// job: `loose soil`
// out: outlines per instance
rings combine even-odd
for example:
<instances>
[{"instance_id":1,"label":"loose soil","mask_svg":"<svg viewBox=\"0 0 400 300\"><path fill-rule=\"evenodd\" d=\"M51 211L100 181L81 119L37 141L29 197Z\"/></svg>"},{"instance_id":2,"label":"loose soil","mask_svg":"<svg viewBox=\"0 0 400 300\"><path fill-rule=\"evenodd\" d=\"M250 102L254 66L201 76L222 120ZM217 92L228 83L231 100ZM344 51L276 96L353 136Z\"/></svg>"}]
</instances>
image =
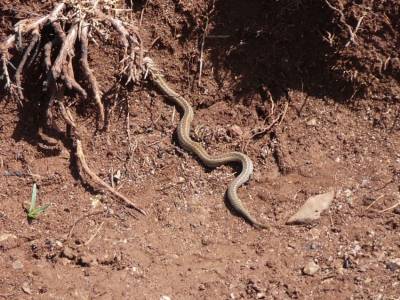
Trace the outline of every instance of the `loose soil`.
<instances>
[{"instance_id":1,"label":"loose soil","mask_svg":"<svg viewBox=\"0 0 400 300\"><path fill-rule=\"evenodd\" d=\"M353 43L339 13L322 1L215 1L214 6L207 0L151 0L133 2L132 12L127 15L137 26L142 15L141 33L146 46L155 41L150 54L161 67L171 85L192 103L195 109L193 137L202 142L212 154L236 149L245 152L253 160L255 172L251 181L238 191L249 212L270 227L264 231L254 229L230 211L224 201L225 188L235 175L235 166L223 166L211 171L179 147L175 135L180 113L148 82L119 92L118 98L105 97L107 109L112 112L108 132L96 132L96 107L77 98L72 106L82 132L87 161L96 174L109 183L111 174L121 173L115 187L147 212L147 216L139 215L110 196L82 183L70 143L64 136L60 152L42 149L37 131L40 124L40 92L35 85L38 80L34 72L25 74L24 84L33 90L22 105L1 91L0 118L0 299L159 299L163 296L179 299L399 299L400 291L400 247L400 206L386 210L400 201L400 135L399 80L400 10L397 1L330 1L343 15L350 28L356 28L359 18L363 17ZM110 90L118 74L120 45L113 34L104 44L90 43L89 61L103 92ZM336 197L331 207L315 225L289 226L284 224L310 196L324 192L335 188ZM55 5L51 1L1 1L0 5L1 37L12 33L12 24L35 13L46 13ZM38 184L39 205L51 205L38 219L28 222L24 208L28 206L34 181ZM310 261L316 262L321 268L314 276L303 275L302 269ZM284 116L266 133L254 135L255 129L265 127L284 112ZM116 8L130 8L131 2L115 1Z\"/></svg>"}]
</instances>

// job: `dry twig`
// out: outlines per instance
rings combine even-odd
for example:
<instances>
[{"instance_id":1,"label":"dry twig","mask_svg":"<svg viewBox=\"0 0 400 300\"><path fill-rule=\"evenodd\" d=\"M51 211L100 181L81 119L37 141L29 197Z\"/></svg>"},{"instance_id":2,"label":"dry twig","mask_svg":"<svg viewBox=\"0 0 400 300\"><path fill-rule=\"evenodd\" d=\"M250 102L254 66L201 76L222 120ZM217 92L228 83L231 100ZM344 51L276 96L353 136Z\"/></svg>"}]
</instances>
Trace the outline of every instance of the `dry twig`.
<instances>
[{"instance_id":1,"label":"dry twig","mask_svg":"<svg viewBox=\"0 0 400 300\"><path fill-rule=\"evenodd\" d=\"M360 27L362 21L365 16L365 14L362 15L358 20L356 27L353 29L346 21L345 15L344 15L343 11L334 6L327 0L325 0L325 2L331 9L335 11L339 14L341 23L346 27L349 33L349 40L345 45L345 47L348 47L352 41L356 46L358 44L355 39L356 38L356 34Z\"/></svg>"}]
</instances>

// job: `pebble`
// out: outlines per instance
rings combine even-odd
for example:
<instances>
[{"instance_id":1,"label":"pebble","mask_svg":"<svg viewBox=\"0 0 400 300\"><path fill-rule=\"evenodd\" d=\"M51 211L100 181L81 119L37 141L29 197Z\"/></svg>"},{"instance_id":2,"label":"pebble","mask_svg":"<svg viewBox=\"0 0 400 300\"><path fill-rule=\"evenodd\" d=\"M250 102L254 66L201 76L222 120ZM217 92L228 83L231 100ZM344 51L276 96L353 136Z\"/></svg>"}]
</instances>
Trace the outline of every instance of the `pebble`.
<instances>
[{"instance_id":1,"label":"pebble","mask_svg":"<svg viewBox=\"0 0 400 300\"><path fill-rule=\"evenodd\" d=\"M364 188L368 187L368 186L370 182L368 179L363 179L360 185L360 187Z\"/></svg>"},{"instance_id":2,"label":"pebble","mask_svg":"<svg viewBox=\"0 0 400 300\"><path fill-rule=\"evenodd\" d=\"M162 295L160 298L160 300L171 300L171 298L170 297L166 295Z\"/></svg>"},{"instance_id":3,"label":"pebble","mask_svg":"<svg viewBox=\"0 0 400 300\"><path fill-rule=\"evenodd\" d=\"M349 189L347 189L343 191L344 194L346 198L346 200L351 206L353 203L353 192Z\"/></svg>"},{"instance_id":4,"label":"pebble","mask_svg":"<svg viewBox=\"0 0 400 300\"><path fill-rule=\"evenodd\" d=\"M33 294L32 293L31 289L28 282L24 282L21 287L22 291L29 295Z\"/></svg>"},{"instance_id":5,"label":"pebble","mask_svg":"<svg viewBox=\"0 0 400 300\"><path fill-rule=\"evenodd\" d=\"M15 260L17 261L14 261L12 265L13 269L18 270L18 269L22 269L24 267L23 263L19 260Z\"/></svg>"},{"instance_id":6,"label":"pebble","mask_svg":"<svg viewBox=\"0 0 400 300\"><path fill-rule=\"evenodd\" d=\"M12 239L18 238L15 235L7 233L3 233L5 234L0 234L0 242L6 241L7 239L14 238Z\"/></svg>"},{"instance_id":7,"label":"pebble","mask_svg":"<svg viewBox=\"0 0 400 300\"><path fill-rule=\"evenodd\" d=\"M329 208L335 196L335 192L336 191L332 190L328 192L323 194L313 196L307 199L303 206L292 216L289 219L286 223L288 225L299 225L308 224L312 223L320 218L321 213Z\"/></svg>"},{"instance_id":8,"label":"pebble","mask_svg":"<svg viewBox=\"0 0 400 300\"><path fill-rule=\"evenodd\" d=\"M203 246L207 246L211 244L212 244L212 240L208 237L204 237L201 239L201 243Z\"/></svg>"},{"instance_id":9,"label":"pebble","mask_svg":"<svg viewBox=\"0 0 400 300\"><path fill-rule=\"evenodd\" d=\"M352 268L353 263L352 262L350 258L346 256L344 259L343 263L343 267L344 269L348 269Z\"/></svg>"},{"instance_id":10,"label":"pebble","mask_svg":"<svg viewBox=\"0 0 400 300\"><path fill-rule=\"evenodd\" d=\"M400 258L396 258L396 259L391 260L386 263L386 265L387 269L388 269L393 272L398 271L396 270L400 269Z\"/></svg>"},{"instance_id":11,"label":"pebble","mask_svg":"<svg viewBox=\"0 0 400 300\"><path fill-rule=\"evenodd\" d=\"M317 126L317 120L314 118L312 118L306 122L306 125L309 126Z\"/></svg>"},{"instance_id":12,"label":"pebble","mask_svg":"<svg viewBox=\"0 0 400 300\"><path fill-rule=\"evenodd\" d=\"M95 260L92 255L87 254L86 255L82 255L79 259L78 261L79 265L86 267L90 267L94 262Z\"/></svg>"},{"instance_id":13,"label":"pebble","mask_svg":"<svg viewBox=\"0 0 400 300\"><path fill-rule=\"evenodd\" d=\"M185 178L183 177L178 177L177 179L177 183L184 183L185 182Z\"/></svg>"},{"instance_id":14,"label":"pebble","mask_svg":"<svg viewBox=\"0 0 400 300\"><path fill-rule=\"evenodd\" d=\"M67 258L71 260L75 259L76 256L72 248L66 246L63 250L62 255Z\"/></svg>"},{"instance_id":15,"label":"pebble","mask_svg":"<svg viewBox=\"0 0 400 300\"><path fill-rule=\"evenodd\" d=\"M236 137L244 135L243 134L243 132L241 128L237 125L232 125L229 130L229 132L232 137Z\"/></svg>"},{"instance_id":16,"label":"pebble","mask_svg":"<svg viewBox=\"0 0 400 300\"><path fill-rule=\"evenodd\" d=\"M265 293L260 292L256 294L256 299L265 299L266 297Z\"/></svg>"},{"instance_id":17,"label":"pebble","mask_svg":"<svg viewBox=\"0 0 400 300\"><path fill-rule=\"evenodd\" d=\"M312 276L317 273L320 269L319 265L314 262L315 261L310 261L305 265L303 269L303 273L306 275L308 275Z\"/></svg>"}]
</instances>

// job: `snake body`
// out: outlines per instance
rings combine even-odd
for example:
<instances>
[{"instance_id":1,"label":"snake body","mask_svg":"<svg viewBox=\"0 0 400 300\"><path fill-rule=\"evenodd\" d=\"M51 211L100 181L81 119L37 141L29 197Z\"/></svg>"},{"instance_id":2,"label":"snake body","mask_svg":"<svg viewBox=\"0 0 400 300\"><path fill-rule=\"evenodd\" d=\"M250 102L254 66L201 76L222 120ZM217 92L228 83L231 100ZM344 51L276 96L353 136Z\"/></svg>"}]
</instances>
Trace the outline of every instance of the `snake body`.
<instances>
[{"instance_id":1,"label":"snake body","mask_svg":"<svg viewBox=\"0 0 400 300\"><path fill-rule=\"evenodd\" d=\"M153 82L165 96L179 106L183 111L183 115L177 129L178 140L182 148L189 152L193 153L198 156L203 163L208 167L214 168L231 162L237 162L242 164L242 171L228 186L227 193L227 197L231 206L239 215L256 228L267 228L264 224L259 223L247 210L242 203L237 194L237 189L243 184L249 180L253 172L253 164L250 158L245 154L238 152L230 152L215 156L210 156L201 144L192 140L190 136L190 129L191 123L194 117L194 113L192 107L189 102L169 87L159 70L148 56L143 60Z\"/></svg>"}]
</instances>

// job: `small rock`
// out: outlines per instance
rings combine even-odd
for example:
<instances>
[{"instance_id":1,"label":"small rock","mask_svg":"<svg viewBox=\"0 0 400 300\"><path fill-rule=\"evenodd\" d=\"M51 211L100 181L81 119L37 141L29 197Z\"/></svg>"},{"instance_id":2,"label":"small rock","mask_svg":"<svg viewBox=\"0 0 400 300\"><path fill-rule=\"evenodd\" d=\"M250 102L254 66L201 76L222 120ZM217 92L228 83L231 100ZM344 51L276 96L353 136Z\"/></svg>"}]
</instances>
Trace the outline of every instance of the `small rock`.
<instances>
[{"instance_id":1,"label":"small rock","mask_svg":"<svg viewBox=\"0 0 400 300\"><path fill-rule=\"evenodd\" d=\"M80 265L84 267L90 267L93 263L95 261L94 257L88 254L84 255L83 255L79 258L78 263Z\"/></svg>"},{"instance_id":2,"label":"small rock","mask_svg":"<svg viewBox=\"0 0 400 300\"><path fill-rule=\"evenodd\" d=\"M12 239L18 238L15 235L7 233L3 233L5 234L0 234L0 242L6 241L7 239L14 238Z\"/></svg>"},{"instance_id":3,"label":"small rock","mask_svg":"<svg viewBox=\"0 0 400 300\"><path fill-rule=\"evenodd\" d=\"M333 190L329 191L329 192L322 194L310 197L298 211L291 217L289 219L286 223L288 225L297 225L308 224L312 223L320 218L320 214L324 211L328 209L334 199L335 193Z\"/></svg>"},{"instance_id":4,"label":"small rock","mask_svg":"<svg viewBox=\"0 0 400 300\"><path fill-rule=\"evenodd\" d=\"M256 294L256 299L265 299L266 297L265 293L261 292L260 292Z\"/></svg>"},{"instance_id":5,"label":"small rock","mask_svg":"<svg viewBox=\"0 0 400 300\"><path fill-rule=\"evenodd\" d=\"M116 181L116 182L120 181L121 177L121 172L122 171L118 170L117 171L113 176L113 177Z\"/></svg>"},{"instance_id":6,"label":"small rock","mask_svg":"<svg viewBox=\"0 0 400 300\"><path fill-rule=\"evenodd\" d=\"M306 122L306 125L309 126L317 126L317 120L314 118L312 118Z\"/></svg>"},{"instance_id":7,"label":"small rock","mask_svg":"<svg viewBox=\"0 0 400 300\"><path fill-rule=\"evenodd\" d=\"M200 284L199 286L199 290L202 291L206 289L205 285L204 284Z\"/></svg>"},{"instance_id":8,"label":"small rock","mask_svg":"<svg viewBox=\"0 0 400 300\"><path fill-rule=\"evenodd\" d=\"M59 263L64 266L69 265L71 262L68 258L64 257L62 257L59 259Z\"/></svg>"},{"instance_id":9,"label":"small rock","mask_svg":"<svg viewBox=\"0 0 400 300\"><path fill-rule=\"evenodd\" d=\"M19 260L15 260L17 261L14 261L12 265L13 269L18 270L18 269L22 269L24 267L23 263Z\"/></svg>"},{"instance_id":10,"label":"small rock","mask_svg":"<svg viewBox=\"0 0 400 300\"><path fill-rule=\"evenodd\" d=\"M386 263L386 265L387 269L388 269L393 272L398 271L396 270L400 269L400 258L396 258L396 259L391 260Z\"/></svg>"},{"instance_id":11,"label":"small rock","mask_svg":"<svg viewBox=\"0 0 400 300\"><path fill-rule=\"evenodd\" d=\"M201 240L201 242L203 246L207 246L211 244L212 244L212 240L208 237L203 237Z\"/></svg>"},{"instance_id":12,"label":"small rock","mask_svg":"<svg viewBox=\"0 0 400 300\"><path fill-rule=\"evenodd\" d=\"M360 187L364 188L368 187L368 186L370 182L368 179L363 179L360 185Z\"/></svg>"},{"instance_id":13,"label":"small rock","mask_svg":"<svg viewBox=\"0 0 400 300\"><path fill-rule=\"evenodd\" d=\"M177 179L177 183L184 183L185 182L185 178L183 177L178 177Z\"/></svg>"},{"instance_id":14,"label":"small rock","mask_svg":"<svg viewBox=\"0 0 400 300\"><path fill-rule=\"evenodd\" d=\"M22 291L29 295L33 294L32 293L32 291L31 290L28 282L24 282L21 287Z\"/></svg>"},{"instance_id":15,"label":"small rock","mask_svg":"<svg viewBox=\"0 0 400 300\"><path fill-rule=\"evenodd\" d=\"M353 264L350 258L346 256L344 259L343 263L343 267L344 269L348 269L352 267Z\"/></svg>"},{"instance_id":16,"label":"small rock","mask_svg":"<svg viewBox=\"0 0 400 300\"><path fill-rule=\"evenodd\" d=\"M382 300L383 298L383 294L378 294L374 297L372 298L375 300Z\"/></svg>"},{"instance_id":17,"label":"small rock","mask_svg":"<svg viewBox=\"0 0 400 300\"><path fill-rule=\"evenodd\" d=\"M353 204L353 192L349 189L347 189L343 191L344 194L347 202L351 205Z\"/></svg>"},{"instance_id":18,"label":"small rock","mask_svg":"<svg viewBox=\"0 0 400 300\"><path fill-rule=\"evenodd\" d=\"M242 130L238 125L232 125L229 129L229 133L231 136L232 137L238 137L243 135L243 131Z\"/></svg>"},{"instance_id":19,"label":"small rock","mask_svg":"<svg viewBox=\"0 0 400 300\"><path fill-rule=\"evenodd\" d=\"M74 252L70 247L66 246L63 250L62 255L63 256L71 260L75 259L76 256Z\"/></svg>"},{"instance_id":20,"label":"small rock","mask_svg":"<svg viewBox=\"0 0 400 300\"><path fill-rule=\"evenodd\" d=\"M171 298L169 296L163 295L160 297L160 300L171 300Z\"/></svg>"},{"instance_id":21,"label":"small rock","mask_svg":"<svg viewBox=\"0 0 400 300\"><path fill-rule=\"evenodd\" d=\"M368 284L372 282L372 279L369 277L367 277L364 281L365 284Z\"/></svg>"},{"instance_id":22,"label":"small rock","mask_svg":"<svg viewBox=\"0 0 400 300\"><path fill-rule=\"evenodd\" d=\"M320 270L320 269L319 265L314 262L315 261L311 261L305 265L303 269L303 273L306 275L308 275L312 276Z\"/></svg>"}]
</instances>

